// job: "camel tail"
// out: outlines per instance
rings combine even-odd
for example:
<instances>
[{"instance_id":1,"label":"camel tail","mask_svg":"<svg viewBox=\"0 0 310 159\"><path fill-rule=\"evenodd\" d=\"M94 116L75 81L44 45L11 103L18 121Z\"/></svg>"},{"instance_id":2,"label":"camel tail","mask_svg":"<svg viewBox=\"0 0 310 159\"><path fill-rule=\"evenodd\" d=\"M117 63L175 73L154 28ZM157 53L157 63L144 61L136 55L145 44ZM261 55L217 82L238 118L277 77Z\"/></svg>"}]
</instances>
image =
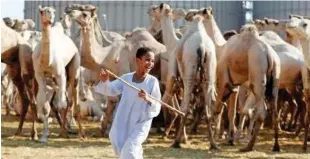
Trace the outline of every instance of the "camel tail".
<instances>
[{"instance_id":1,"label":"camel tail","mask_svg":"<svg viewBox=\"0 0 310 159\"><path fill-rule=\"evenodd\" d=\"M201 80L199 81L202 82L205 71L204 65L203 65L206 60L205 51L204 53L205 49L204 51L203 47L199 47L197 50L197 69L196 71L197 79Z\"/></svg>"},{"instance_id":2,"label":"camel tail","mask_svg":"<svg viewBox=\"0 0 310 159\"><path fill-rule=\"evenodd\" d=\"M275 63L273 60L273 58L269 55L267 55L268 62L267 79L265 94L266 99L269 100L267 99L272 99L274 95L273 94L273 90L276 86L278 83L277 75L279 72L279 70L277 70Z\"/></svg>"}]
</instances>

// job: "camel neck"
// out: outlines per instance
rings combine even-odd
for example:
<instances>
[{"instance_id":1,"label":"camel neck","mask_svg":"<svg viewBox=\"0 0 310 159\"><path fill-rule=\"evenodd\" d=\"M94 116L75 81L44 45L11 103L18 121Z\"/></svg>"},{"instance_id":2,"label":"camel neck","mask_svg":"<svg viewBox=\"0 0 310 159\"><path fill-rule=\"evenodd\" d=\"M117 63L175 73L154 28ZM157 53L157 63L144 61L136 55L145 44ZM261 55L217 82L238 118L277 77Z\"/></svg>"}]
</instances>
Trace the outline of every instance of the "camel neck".
<instances>
[{"instance_id":1,"label":"camel neck","mask_svg":"<svg viewBox=\"0 0 310 159\"><path fill-rule=\"evenodd\" d=\"M111 46L104 47L98 43L97 38L96 40L95 34L93 28L82 28L80 31L82 36L81 39L80 46L81 44L81 60L82 66L92 70L98 70L98 71L103 67L107 68L113 71L112 61L114 62L112 59L115 59L114 55L111 60L106 60L107 57L111 51ZM108 64L105 63L108 62Z\"/></svg>"},{"instance_id":2,"label":"camel neck","mask_svg":"<svg viewBox=\"0 0 310 159\"><path fill-rule=\"evenodd\" d=\"M304 40L300 40L300 43L302 47L302 49L306 63L307 63L308 68L310 68L310 39L306 39Z\"/></svg>"},{"instance_id":3,"label":"camel neck","mask_svg":"<svg viewBox=\"0 0 310 159\"><path fill-rule=\"evenodd\" d=\"M303 52L303 47L300 40L297 38L292 36L291 35L289 39L291 43L291 44L297 48L301 51Z\"/></svg>"},{"instance_id":4,"label":"camel neck","mask_svg":"<svg viewBox=\"0 0 310 159\"><path fill-rule=\"evenodd\" d=\"M50 60L50 45L51 27L50 25L46 25L42 24L42 36L41 53L40 62L43 67L45 67L49 66Z\"/></svg>"},{"instance_id":5,"label":"camel neck","mask_svg":"<svg viewBox=\"0 0 310 159\"><path fill-rule=\"evenodd\" d=\"M173 22L170 18L171 17L163 16L161 20L162 31L163 37L163 41L166 47L168 52L172 52L172 51L175 47L179 39L177 37L174 29Z\"/></svg>"},{"instance_id":6,"label":"camel neck","mask_svg":"<svg viewBox=\"0 0 310 159\"><path fill-rule=\"evenodd\" d=\"M211 19L206 22L204 22L204 23L207 33L210 37L214 43L216 47L217 51L216 49L217 53L219 49L221 49L226 42L226 41L223 36L214 18L209 18Z\"/></svg>"}]
</instances>

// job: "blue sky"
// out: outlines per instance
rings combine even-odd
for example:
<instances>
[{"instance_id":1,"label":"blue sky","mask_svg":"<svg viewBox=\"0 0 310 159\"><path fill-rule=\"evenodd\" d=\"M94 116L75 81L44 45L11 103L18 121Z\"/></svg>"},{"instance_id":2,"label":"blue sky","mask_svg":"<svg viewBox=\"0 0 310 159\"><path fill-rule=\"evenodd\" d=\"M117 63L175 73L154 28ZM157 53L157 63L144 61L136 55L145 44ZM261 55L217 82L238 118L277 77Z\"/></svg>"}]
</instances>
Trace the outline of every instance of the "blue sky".
<instances>
[{"instance_id":1,"label":"blue sky","mask_svg":"<svg viewBox=\"0 0 310 159\"><path fill-rule=\"evenodd\" d=\"M1 0L1 18L8 17L10 17L20 19L24 19L24 0Z\"/></svg>"}]
</instances>

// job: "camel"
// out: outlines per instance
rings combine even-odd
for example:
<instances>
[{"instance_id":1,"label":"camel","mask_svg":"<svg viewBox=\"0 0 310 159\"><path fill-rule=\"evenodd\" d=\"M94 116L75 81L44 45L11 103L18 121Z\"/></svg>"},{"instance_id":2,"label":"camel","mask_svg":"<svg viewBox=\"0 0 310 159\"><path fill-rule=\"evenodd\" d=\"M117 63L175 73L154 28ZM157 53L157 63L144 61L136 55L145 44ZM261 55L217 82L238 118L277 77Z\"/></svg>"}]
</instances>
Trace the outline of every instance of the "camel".
<instances>
[{"instance_id":1,"label":"camel","mask_svg":"<svg viewBox=\"0 0 310 159\"><path fill-rule=\"evenodd\" d=\"M257 29L254 25L246 24L241 28L241 33L230 38L224 46L221 53L220 59L218 59L218 67L217 72L218 84L217 99L214 107L217 107L220 103L225 101L228 98L232 91L232 86L240 85L248 81L249 82L250 94L247 98L246 107L249 105L255 105L256 111L254 115L257 119L254 131L254 134L247 146L240 151L249 151L253 148L259 129L264 118L264 106L265 92L266 94L266 98L270 101L271 107L273 110L273 118L276 119L277 115L277 100L280 72L280 60L275 51L271 48L272 47L259 38ZM275 135L274 151L279 151L277 120L273 120L274 123Z\"/></svg>"},{"instance_id":2,"label":"camel","mask_svg":"<svg viewBox=\"0 0 310 159\"><path fill-rule=\"evenodd\" d=\"M267 18L265 16L264 20L257 19L252 22L254 24L255 24L259 31L265 31L270 30L275 32L280 35L283 31L285 33L285 37L286 37L285 41L292 45L296 47L300 50L302 51L302 47L301 46L298 42L298 39L294 38L290 33L286 31L286 22L287 24L288 20L279 20Z\"/></svg>"},{"instance_id":3,"label":"camel","mask_svg":"<svg viewBox=\"0 0 310 159\"><path fill-rule=\"evenodd\" d=\"M185 17L185 20L190 21L191 21L193 16L197 14L203 15L204 19L204 26L208 35L210 36L215 45L216 51L217 60L219 60L223 50L227 42L221 33L221 32L217 24L213 15L213 9L210 7L206 8L203 8L199 10L190 10ZM238 96L238 88L231 85L230 89L231 93L231 95L228 104L228 117L229 121L233 121L235 120L236 108L236 104ZM219 138L223 134L220 130L221 123L223 110L223 105L221 104L215 109L217 110L212 110L213 114L214 114L213 117L216 123L215 136L215 137ZM232 146L233 144L233 139L235 127L234 122L229 122L228 141Z\"/></svg>"},{"instance_id":4,"label":"camel","mask_svg":"<svg viewBox=\"0 0 310 159\"><path fill-rule=\"evenodd\" d=\"M298 104L298 110L302 110L305 105L303 100L302 89L303 78L307 77L303 70L305 66L304 59L302 52L295 47L289 44L283 40L279 35L272 31L264 31L260 34L260 38L274 49L279 57L281 66L281 70L279 84L279 89L282 89L289 93ZM238 131L236 136L238 138L243 128L244 116L243 112L248 112L247 108L243 108L241 103L240 109L242 109L240 116ZM284 100L278 100L278 106L284 105ZM252 127L250 127L248 135L250 136ZM300 122L303 123L302 119ZM291 105L294 106L296 105Z\"/></svg>"},{"instance_id":5,"label":"camel","mask_svg":"<svg viewBox=\"0 0 310 159\"><path fill-rule=\"evenodd\" d=\"M32 52L31 46L28 45L24 38L22 38L20 34L5 25L4 21L1 21L1 33L2 31L1 40L1 62L7 64L7 71L14 84L17 88L19 94L21 98L21 103L22 107L20 119L18 128L16 131L15 135L21 135L24 120L28 109L29 103L33 111L32 115L33 115L31 139L37 140L37 134L35 122L35 119L37 119L36 110L36 101L34 97L34 93L36 89L36 85L34 77L34 73L33 69L31 56Z\"/></svg>"},{"instance_id":6,"label":"camel","mask_svg":"<svg viewBox=\"0 0 310 159\"><path fill-rule=\"evenodd\" d=\"M80 65L80 56L77 48L69 37L64 34L63 28L58 21L53 28L51 25L54 21L55 15L55 10L51 7L43 7L39 6L39 9L42 27L42 39L39 44L37 44L32 55L33 65L35 72L35 78L38 83L37 104L37 112L38 118L42 120L44 124L44 129L43 134L40 139L40 142L47 142L47 138L49 133L47 118L50 112L50 107L45 93L46 91L46 78L51 77L56 79L58 87L56 91L57 104L56 105L58 110L61 114L62 119L60 136L68 137L66 129L66 115L68 106L67 105L66 97L67 77L69 81L67 84L71 86L72 96L72 103L78 123L80 137L84 138L85 136L80 119L78 90L80 71L79 73ZM71 103L69 105L71 108Z\"/></svg>"},{"instance_id":7,"label":"camel","mask_svg":"<svg viewBox=\"0 0 310 159\"><path fill-rule=\"evenodd\" d=\"M73 5L66 8L66 13L70 15L81 27L81 54L82 60L81 62L82 66L98 74L101 68L106 68L118 75L121 75L135 70L135 55L137 49L143 46L149 47L156 55L155 63L158 63L160 54L166 51L166 48L155 40L149 32L145 29L139 29L135 30L127 36L126 40L118 40L107 46L104 46L99 43L96 37L96 31L100 26L98 21L95 7L90 5L82 6L77 5ZM108 105L106 111L106 119L102 123L102 133L105 133L108 122L112 120L112 115L113 107ZM160 77L160 75L158 74L154 76ZM155 67L152 71L156 71Z\"/></svg>"},{"instance_id":8,"label":"camel","mask_svg":"<svg viewBox=\"0 0 310 159\"><path fill-rule=\"evenodd\" d=\"M176 54L176 58L178 62L178 66L184 86L184 99L181 105L181 111L187 114L182 120L180 128L173 146L175 147L179 147L181 138L182 131L185 131L185 124L189 109L191 98L191 94L193 93L195 84L198 88L201 87L203 96L202 99L206 114L206 121L208 125L208 134L211 146L210 145L210 149L218 149L213 136L211 124L211 106L215 101L215 97L216 68L216 55L215 48L214 44L211 39L206 32L203 23L203 16L198 15L193 18L192 23L187 31L180 41L177 45L173 53ZM173 69L173 66L168 69ZM168 59L171 60L176 60L174 59Z\"/></svg>"},{"instance_id":9,"label":"camel","mask_svg":"<svg viewBox=\"0 0 310 159\"><path fill-rule=\"evenodd\" d=\"M289 22L287 24L287 31L294 37L299 40L299 42L301 45L303 50L303 54L305 59L306 68L303 70L305 71L307 75L305 79L304 80L304 87L305 91L304 91L306 99L306 105L305 126L305 136L304 140L303 149L305 152L307 149L307 140L310 118L310 110L309 106L310 100L309 94L310 96L309 85L309 71L308 71L310 67L309 57L310 51L310 28L309 30L310 23L310 19L308 19L301 17L292 16L288 17L290 18Z\"/></svg>"},{"instance_id":10,"label":"camel","mask_svg":"<svg viewBox=\"0 0 310 159\"><path fill-rule=\"evenodd\" d=\"M213 42L207 34L202 23L202 17L199 16L195 18L190 27L180 41L178 40L175 35L173 30L171 16L172 16L171 12L172 10L169 5L163 3L155 9L156 16L162 18L161 20L164 38L164 42L169 41L167 45L167 50L174 50L170 53L169 64L169 70L167 75L166 90L162 101L169 101L170 96L172 95L173 77L177 77L176 71L179 70L181 78L182 78L184 87L184 99L181 105L181 111L187 114L181 121L181 125L174 143L173 147L180 148L180 140L183 133L185 141L187 140L184 125L188 114L189 106L191 99L191 94L193 93L194 85L203 90L204 104L207 115L207 122L209 126L209 134L211 142L211 148L217 148L214 140L212 137L211 128L209 120L210 115L209 108L210 108L215 91L215 75L216 65L215 48Z\"/></svg>"},{"instance_id":11,"label":"camel","mask_svg":"<svg viewBox=\"0 0 310 159\"><path fill-rule=\"evenodd\" d=\"M161 56L161 81L165 86L165 94L162 99L168 103L171 99L167 96L168 91L166 94L167 88L170 92L170 94L172 94L173 86L178 84L174 83L178 81L172 79L178 79L177 78L177 76L173 76L176 78L170 78L168 82L166 80L168 75L169 65L173 63L171 62L170 61L171 57L170 57L176 46L179 40L175 31L173 24L174 17L180 17L184 16L185 11L182 9L178 9L174 13L172 8L167 4L162 3L158 6L153 6L148 12L148 14L158 23L159 21L161 25L162 39L167 49L167 52ZM162 109L164 118L165 126L165 131L163 136L165 139L168 135L173 124L177 117L177 114L170 114L172 115L172 119L170 123L168 125L167 117L168 119L168 111L167 109L163 107ZM187 138L185 133L184 131L183 137L184 135L185 143Z\"/></svg>"}]
</instances>

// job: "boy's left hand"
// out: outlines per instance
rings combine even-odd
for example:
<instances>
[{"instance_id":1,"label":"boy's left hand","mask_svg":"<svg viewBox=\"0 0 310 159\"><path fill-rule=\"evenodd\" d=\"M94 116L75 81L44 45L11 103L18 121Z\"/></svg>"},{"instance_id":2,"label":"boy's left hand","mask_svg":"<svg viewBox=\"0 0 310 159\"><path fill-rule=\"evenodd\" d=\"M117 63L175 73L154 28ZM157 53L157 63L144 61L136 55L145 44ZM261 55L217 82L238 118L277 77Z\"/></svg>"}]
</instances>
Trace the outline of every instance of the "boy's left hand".
<instances>
[{"instance_id":1,"label":"boy's left hand","mask_svg":"<svg viewBox=\"0 0 310 159\"><path fill-rule=\"evenodd\" d=\"M151 104L151 100L150 99L147 95L145 90L141 89L139 93L138 92L139 97L143 99L149 103L150 104Z\"/></svg>"}]
</instances>

